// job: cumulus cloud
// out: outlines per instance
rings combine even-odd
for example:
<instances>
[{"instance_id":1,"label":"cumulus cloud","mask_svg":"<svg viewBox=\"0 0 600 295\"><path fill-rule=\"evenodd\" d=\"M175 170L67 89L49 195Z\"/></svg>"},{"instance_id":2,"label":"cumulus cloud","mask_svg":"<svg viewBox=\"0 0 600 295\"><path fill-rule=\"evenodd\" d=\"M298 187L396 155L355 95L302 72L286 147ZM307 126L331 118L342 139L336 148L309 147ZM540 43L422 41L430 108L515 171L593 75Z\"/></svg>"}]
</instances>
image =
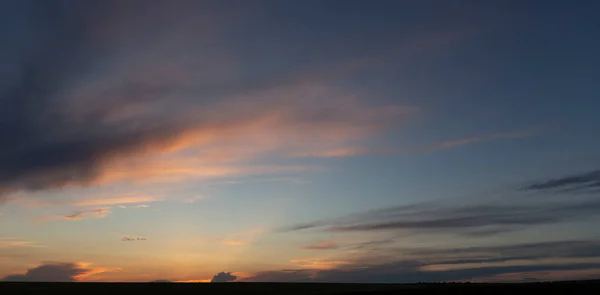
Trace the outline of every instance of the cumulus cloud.
<instances>
[{"instance_id":1,"label":"cumulus cloud","mask_svg":"<svg viewBox=\"0 0 600 295\"><path fill-rule=\"evenodd\" d=\"M9 275L3 278L3 281L15 281L38 282L73 282L78 281L92 275L108 271L111 269L99 268L93 268L88 265L90 264L82 263L45 263L36 267L29 269L23 274Z\"/></svg>"},{"instance_id":2,"label":"cumulus cloud","mask_svg":"<svg viewBox=\"0 0 600 295\"><path fill-rule=\"evenodd\" d=\"M214 275L211 281L212 283L221 282L226 282L235 281L237 278L238 277L234 275L229 272L221 272L215 275Z\"/></svg>"}]
</instances>

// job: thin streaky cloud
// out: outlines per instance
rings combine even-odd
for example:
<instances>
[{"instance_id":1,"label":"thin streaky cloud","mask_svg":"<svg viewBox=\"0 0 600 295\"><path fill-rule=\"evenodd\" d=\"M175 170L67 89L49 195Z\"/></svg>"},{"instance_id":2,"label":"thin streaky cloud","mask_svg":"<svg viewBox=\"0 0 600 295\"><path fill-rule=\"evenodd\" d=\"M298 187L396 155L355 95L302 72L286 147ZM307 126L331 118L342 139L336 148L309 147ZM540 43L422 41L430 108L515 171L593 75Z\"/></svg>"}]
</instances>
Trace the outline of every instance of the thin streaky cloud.
<instances>
[{"instance_id":1,"label":"thin streaky cloud","mask_svg":"<svg viewBox=\"0 0 600 295\"><path fill-rule=\"evenodd\" d=\"M519 131L500 133L496 133L440 142L432 145L413 148L375 148L353 147L343 147L334 149L319 151L315 151L311 153L300 153L293 156L297 157L319 157L326 158L362 156L365 155L378 155L382 156L387 155L415 154L436 152L484 142L506 139L516 139L532 137L540 134L540 129L528 129Z\"/></svg>"},{"instance_id":2,"label":"thin streaky cloud","mask_svg":"<svg viewBox=\"0 0 600 295\"><path fill-rule=\"evenodd\" d=\"M303 249L308 250L329 250L336 249L340 248L340 245L337 244L330 241L321 241L319 242L314 244L308 245L303 247Z\"/></svg>"},{"instance_id":3,"label":"thin streaky cloud","mask_svg":"<svg viewBox=\"0 0 600 295\"><path fill-rule=\"evenodd\" d=\"M600 189L600 169L588 172L569 175L563 177L540 181L530 184L522 188L522 190L527 191L545 192L554 190L559 191L583 191L587 190L596 191Z\"/></svg>"},{"instance_id":4,"label":"thin streaky cloud","mask_svg":"<svg viewBox=\"0 0 600 295\"><path fill-rule=\"evenodd\" d=\"M50 217L40 218L36 220L40 222L57 221L63 220L64 221L78 221L88 219L97 219L104 218L113 213L109 207L103 207L101 208L81 211L77 211L73 213L69 214L61 215L55 215Z\"/></svg>"}]
</instances>

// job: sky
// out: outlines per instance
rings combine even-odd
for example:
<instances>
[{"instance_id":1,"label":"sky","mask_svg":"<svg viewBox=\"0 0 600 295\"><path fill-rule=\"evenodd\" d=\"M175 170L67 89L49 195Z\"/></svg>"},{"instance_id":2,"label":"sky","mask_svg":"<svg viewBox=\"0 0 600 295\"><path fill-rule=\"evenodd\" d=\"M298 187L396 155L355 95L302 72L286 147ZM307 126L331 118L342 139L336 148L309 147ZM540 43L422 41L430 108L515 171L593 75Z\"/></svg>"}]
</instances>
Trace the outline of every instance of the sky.
<instances>
[{"instance_id":1,"label":"sky","mask_svg":"<svg viewBox=\"0 0 600 295\"><path fill-rule=\"evenodd\" d=\"M394 1L390 0L224 1L65 1L10 0L0 3L0 220L0 279L14 281L330 282L404 283L438 281L510 282L600 278L600 162L599 145L600 73L598 1Z\"/></svg>"}]
</instances>

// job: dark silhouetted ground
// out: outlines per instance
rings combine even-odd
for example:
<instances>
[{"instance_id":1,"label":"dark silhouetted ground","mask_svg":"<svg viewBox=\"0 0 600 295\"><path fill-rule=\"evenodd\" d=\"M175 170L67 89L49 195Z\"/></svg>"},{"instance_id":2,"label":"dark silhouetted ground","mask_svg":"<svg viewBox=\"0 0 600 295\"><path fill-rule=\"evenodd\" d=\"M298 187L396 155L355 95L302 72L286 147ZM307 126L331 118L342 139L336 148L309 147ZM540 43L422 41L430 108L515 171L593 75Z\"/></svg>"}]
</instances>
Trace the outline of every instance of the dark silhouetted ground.
<instances>
[{"instance_id":1,"label":"dark silhouetted ground","mask_svg":"<svg viewBox=\"0 0 600 295\"><path fill-rule=\"evenodd\" d=\"M500 284L332 284L310 283L16 283L8 282L0 283L0 294L77 294L81 295L98 294L166 294L170 295L183 294L266 294L346 294L350 295L373 294L482 294L510 294L518 292L527 292L527 294L534 294L550 292L554 294L567 294L571 292L579 292L571 294L578 294L582 292L592 292L589 294L600 294L600 280L584 281L541 283Z\"/></svg>"}]
</instances>

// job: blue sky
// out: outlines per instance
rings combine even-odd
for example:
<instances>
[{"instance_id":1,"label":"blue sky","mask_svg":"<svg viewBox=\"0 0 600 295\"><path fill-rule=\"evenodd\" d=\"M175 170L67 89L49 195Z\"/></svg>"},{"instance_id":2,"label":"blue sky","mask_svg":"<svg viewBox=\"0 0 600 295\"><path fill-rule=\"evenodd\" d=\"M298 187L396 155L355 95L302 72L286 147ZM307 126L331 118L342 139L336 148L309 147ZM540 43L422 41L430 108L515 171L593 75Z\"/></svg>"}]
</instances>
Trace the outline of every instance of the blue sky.
<instances>
[{"instance_id":1,"label":"blue sky","mask_svg":"<svg viewBox=\"0 0 600 295\"><path fill-rule=\"evenodd\" d=\"M245 281L409 282L434 280L517 281L526 278L544 280L597 277L600 272L597 223L600 211L597 134L600 87L593 78L599 76L598 4L591 1L337 1L180 1L171 4L161 1L57 1L50 3L30 0L2 2L0 32L3 42L0 93L0 266L0 275L8 280L170 281L207 281L220 272L219 279Z\"/></svg>"}]
</instances>

